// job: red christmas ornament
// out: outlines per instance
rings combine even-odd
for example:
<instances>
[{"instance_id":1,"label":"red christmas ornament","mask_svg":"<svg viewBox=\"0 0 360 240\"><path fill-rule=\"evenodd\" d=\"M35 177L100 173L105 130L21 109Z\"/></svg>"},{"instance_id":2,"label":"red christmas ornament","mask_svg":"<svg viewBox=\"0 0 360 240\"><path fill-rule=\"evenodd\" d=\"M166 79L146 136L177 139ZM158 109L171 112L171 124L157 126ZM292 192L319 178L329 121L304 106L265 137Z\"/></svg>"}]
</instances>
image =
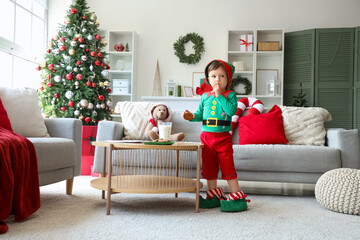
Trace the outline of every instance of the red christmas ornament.
<instances>
[{"instance_id":1,"label":"red christmas ornament","mask_svg":"<svg viewBox=\"0 0 360 240\"><path fill-rule=\"evenodd\" d=\"M47 85L50 89L53 85L53 83L52 82L48 82Z\"/></svg>"},{"instance_id":2,"label":"red christmas ornament","mask_svg":"<svg viewBox=\"0 0 360 240\"><path fill-rule=\"evenodd\" d=\"M98 98L101 102L102 101L104 100L104 96L103 95L99 95Z\"/></svg>"},{"instance_id":3,"label":"red christmas ornament","mask_svg":"<svg viewBox=\"0 0 360 240\"><path fill-rule=\"evenodd\" d=\"M60 52L61 51L65 51L66 49L65 45L63 45L59 47Z\"/></svg>"},{"instance_id":4,"label":"red christmas ornament","mask_svg":"<svg viewBox=\"0 0 360 240\"><path fill-rule=\"evenodd\" d=\"M112 91L109 87L107 90L110 94Z\"/></svg>"},{"instance_id":5,"label":"red christmas ornament","mask_svg":"<svg viewBox=\"0 0 360 240\"><path fill-rule=\"evenodd\" d=\"M52 51L49 49L46 51L49 53Z\"/></svg>"},{"instance_id":6,"label":"red christmas ornament","mask_svg":"<svg viewBox=\"0 0 360 240\"><path fill-rule=\"evenodd\" d=\"M60 96L60 94L59 93L55 93L54 96L55 98L59 98Z\"/></svg>"},{"instance_id":7,"label":"red christmas ornament","mask_svg":"<svg viewBox=\"0 0 360 240\"><path fill-rule=\"evenodd\" d=\"M68 80L72 80L73 79L73 75L70 73L66 75L66 79Z\"/></svg>"},{"instance_id":8,"label":"red christmas ornament","mask_svg":"<svg viewBox=\"0 0 360 240\"><path fill-rule=\"evenodd\" d=\"M89 54L93 57L94 57L98 54L94 51L93 51Z\"/></svg>"},{"instance_id":9,"label":"red christmas ornament","mask_svg":"<svg viewBox=\"0 0 360 240\"><path fill-rule=\"evenodd\" d=\"M63 37L61 37L60 40L61 42L65 42L65 38Z\"/></svg>"},{"instance_id":10,"label":"red christmas ornament","mask_svg":"<svg viewBox=\"0 0 360 240\"><path fill-rule=\"evenodd\" d=\"M42 86L39 88L42 92L44 89L44 87Z\"/></svg>"},{"instance_id":11,"label":"red christmas ornament","mask_svg":"<svg viewBox=\"0 0 360 240\"><path fill-rule=\"evenodd\" d=\"M87 86L91 86L92 83L89 81L87 81L86 84Z\"/></svg>"},{"instance_id":12,"label":"red christmas ornament","mask_svg":"<svg viewBox=\"0 0 360 240\"><path fill-rule=\"evenodd\" d=\"M89 50L88 47L87 49L86 47L85 52L87 52L88 54Z\"/></svg>"},{"instance_id":13,"label":"red christmas ornament","mask_svg":"<svg viewBox=\"0 0 360 240\"><path fill-rule=\"evenodd\" d=\"M69 107L74 107L74 101L69 101L68 104Z\"/></svg>"},{"instance_id":14,"label":"red christmas ornament","mask_svg":"<svg viewBox=\"0 0 360 240\"><path fill-rule=\"evenodd\" d=\"M83 38L79 38L78 40L81 44L82 42L83 44L84 40Z\"/></svg>"},{"instance_id":15,"label":"red christmas ornament","mask_svg":"<svg viewBox=\"0 0 360 240\"><path fill-rule=\"evenodd\" d=\"M95 63L96 66L98 66L102 63L98 60L96 60Z\"/></svg>"},{"instance_id":16,"label":"red christmas ornament","mask_svg":"<svg viewBox=\"0 0 360 240\"><path fill-rule=\"evenodd\" d=\"M102 53L98 53L98 57L101 58L102 57Z\"/></svg>"},{"instance_id":17,"label":"red christmas ornament","mask_svg":"<svg viewBox=\"0 0 360 240\"><path fill-rule=\"evenodd\" d=\"M81 80L82 78L82 74L77 74L76 77L76 79Z\"/></svg>"},{"instance_id":18,"label":"red christmas ornament","mask_svg":"<svg viewBox=\"0 0 360 240\"><path fill-rule=\"evenodd\" d=\"M48 67L49 70L53 70L54 65L53 64L49 64Z\"/></svg>"},{"instance_id":19,"label":"red christmas ornament","mask_svg":"<svg viewBox=\"0 0 360 240\"><path fill-rule=\"evenodd\" d=\"M84 21L86 18L85 14L83 17Z\"/></svg>"},{"instance_id":20,"label":"red christmas ornament","mask_svg":"<svg viewBox=\"0 0 360 240\"><path fill-rule=\"evenodd\" d=\"M121 44L116 44L114 47L115 50L118 51L122 51L126 48L122 45L124 44L119 43Z\"/></svg>"},{"instance_id":21,"label":"red christmas ornament","mask_svg":"<svg viewBox=\"0 0 360 240\"><path fill-rule=\"evenodd\" d=\"M77 12L78 11L74 8L72 9L71 10L71 14L76 14Z\"/></svg>"},{"instance_id":22,"label":"red christmas ornament","mask_svg":"<svg viewBox=\"0 0 360 240\"><path fill-rule=\"evenodd\" d=\"M77 65L81 65L81 61L77 61L76 63Z\"/></svg>"},{"instance_id":23,"label":"red christmas ornament","mask_svg":"<svg viewBox=\"0 0 360 240\"><path fill-rule=\"evenodd\" d=\"M92 87L95 88L96 87L96 83L92 83Z\"/></svg>"},{"instance_id":24,"label":"red christmas ornament","mask_svg":"<svg viewBox=\"0 0 360 240\"><path fill-rule=\"evenodd\" d=\"M86 117L85 120L85 122L90 122L91 120L91 118L90 117Z\"/></svg>"},{"instance_id":25,"label":"red christmas ornament","mask_svg":"<svg viewBox=\"0 0 360 240\"><path fill-rule=\"evenodd\" d=\"M64 106L60 108L61 111L65 111L66 110L66 106L65 108Z\"/></svg>"},{"instance_id":26,"label":"red christmas ornament","mask_svg":"<svg viewBox=\"0 0 360 240\"><path fill-rule=\"evenodd\" d=\"M78 38L75 38L72 40L77 41L78 41Z\"/></svg>"},{"instance_id":27,"label":"red christmas ornament","mask_svg":"<svg viewBox=\"0 0 360 240\"><path fill-rule=\"evenodd\" d=\"M103 69L105 65L102 63L101 66Z\"/></svg>"},{"instance_id":28,"label":"red christmas ornament","mask_svg":"<svg viewBox=\"0 0 360 240\"><path fill-rule=\"evenodd\" d=\"M55 69L52 70L54 74L56 71Z\"/></svg>"},{"instance_id":29,"label":"red christmas ornament","mask_svg":"<svg viewBox=\"0 0 360 240\"><path fill-rule=\"evenodd\" d=\"M107 69L110 69L110 66L108 64Z\"/></svg>"},{"instance_id":30,"label":"red christmas ornament","mask_svg":"<svg viewBox=\"0 0 360 240\"><path fill-rule=\"evenodd\" d=\"M46 78L50 80L51 78L51 74L48 74Z\"/></svg>"},{"instance_id":31,"label":"red christmas ornament","mask_svg":"<svg viewBox=\"0 0 360 240\"><path fill-rule=\"evenodd\" d=\"M95 37L99 42L101 40L101 36L97 34L96 33Z\"/></svg>"},{"instance_id":32,"label":"red christmas ornament","mask_svg":"<svg viewBox=\"0 0 360 240\"><path fill-rule=\"evenodd\" d=\"M41 70L41 67L39 66L37 66L36 70L39 71Z\"/></svg>"}]
</instances>

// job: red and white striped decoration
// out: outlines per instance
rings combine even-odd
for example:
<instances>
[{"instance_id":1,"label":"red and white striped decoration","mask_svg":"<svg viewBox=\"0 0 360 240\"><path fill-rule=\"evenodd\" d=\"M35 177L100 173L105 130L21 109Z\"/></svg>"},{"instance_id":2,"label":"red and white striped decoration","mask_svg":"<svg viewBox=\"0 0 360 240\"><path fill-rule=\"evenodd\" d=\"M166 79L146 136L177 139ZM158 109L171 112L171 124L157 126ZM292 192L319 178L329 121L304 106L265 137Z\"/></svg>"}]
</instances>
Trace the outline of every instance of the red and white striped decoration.
<instances>
[{"instance_id":1,"label":"red and white striped decoration","mask_svg":"<svg viewBox=\"0 0 360 240\"><path fill-rule=\"evenodd\" d=\"M219 200L220 199L225 199L225 200L227 199L223 190L224 189L220 187L218 188L212 189L207 191L206 194L207 192L207 196L210 200L211 199L215 196L217 196Z\"/></svg>"},{"instance_id":2,"label":"red and white striped decoration","mask_svg":"<svg viewBox=\"0 0 360 240\"><path fill-rule=\"evenodd\" d=\"M241 191L238 192L234 193L230 193L229 196L228 201L242 199L244 199L248 196ZM248 202L250 202L250 200L245 200Z\"/></svg>"},{"instance_id":3,"label":"red and white striped decoration","mask_svg":"<svg viewBox=\"0 0 360 240\"><path fill-rule=\"evenodd\" d=\"M241 115L245 110L245 109L250 106L252 107L248 110L247 115L258 115L262 113L264 109L264 106L262 102L256 98L252 97L247 97L240 99L238 102L238 108L236 113L233 117L232 115L232 131L233 131Z\"/></svg>"}]
</instances>

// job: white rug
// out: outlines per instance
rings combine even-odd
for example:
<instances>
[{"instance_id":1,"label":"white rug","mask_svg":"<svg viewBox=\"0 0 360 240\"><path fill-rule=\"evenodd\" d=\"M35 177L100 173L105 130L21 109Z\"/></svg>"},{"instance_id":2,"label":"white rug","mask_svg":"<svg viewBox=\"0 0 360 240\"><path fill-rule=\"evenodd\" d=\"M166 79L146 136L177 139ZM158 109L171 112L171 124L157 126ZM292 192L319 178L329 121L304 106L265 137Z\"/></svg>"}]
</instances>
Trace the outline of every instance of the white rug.
<instances>
[{"instance_id":1,"label":"white rug","mask_svg":"<svg viewBox=\"0 0 360 240\"><path fill-rule=\"evenodd\" d=\"M106 216L106 200L101 200L101 191L91 187L89 183L92 178L82 176L74 179L73 196L65 196L65 182L50 185L41 187L41 208L26 221L18 223L13 221L12 217L6 220L10 230L5 234L0 235L0 239L109 239L224 239L334 239L338 240L347 239L360 239L360 217L333 212L323 208L318 204L313 196L309 197L250 195L251 202L248 211L237 213L223 213L218 209L201 209L199 214L194 213L195 207L195 193L185 193L179 194L179 198L175 199L173 194L154 195L140 194L118 194L112 195L111 215Z\"/></svg>"}]
</instances>

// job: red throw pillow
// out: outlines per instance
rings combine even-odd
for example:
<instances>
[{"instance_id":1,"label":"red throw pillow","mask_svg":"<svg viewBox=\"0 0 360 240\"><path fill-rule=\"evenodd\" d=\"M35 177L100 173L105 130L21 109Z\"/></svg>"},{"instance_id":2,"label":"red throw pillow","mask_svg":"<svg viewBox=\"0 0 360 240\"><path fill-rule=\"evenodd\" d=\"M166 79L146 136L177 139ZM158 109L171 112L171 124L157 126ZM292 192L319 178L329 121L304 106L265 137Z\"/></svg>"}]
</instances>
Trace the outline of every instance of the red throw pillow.
<instances>
[{"instance_id":1,"label":"red throw pillow","mask_svg":"<svg viewBox=\"0 0 360 240\"><path fill-rule=\"evenodd\" d=\"M272 109L267 113L262 114L258 115L252 115L240 117L238 122L239 130L239 145L252 144L284 144L289 143L285 135L282 117L281 113L281 109L275 104Z\"/></svg>"},{"instance_id":2,"label":"red throw pillow","mask_svg":"<svg viewBox=\"0 0 360 240\"><path fill-rule=\"evenodd\" d=\"M10 131L13 131L11 126L10 121L8 117L7 113L2 103L1 98L0 101L0 127L2 127Z\"/></svg>"}]
</instances>

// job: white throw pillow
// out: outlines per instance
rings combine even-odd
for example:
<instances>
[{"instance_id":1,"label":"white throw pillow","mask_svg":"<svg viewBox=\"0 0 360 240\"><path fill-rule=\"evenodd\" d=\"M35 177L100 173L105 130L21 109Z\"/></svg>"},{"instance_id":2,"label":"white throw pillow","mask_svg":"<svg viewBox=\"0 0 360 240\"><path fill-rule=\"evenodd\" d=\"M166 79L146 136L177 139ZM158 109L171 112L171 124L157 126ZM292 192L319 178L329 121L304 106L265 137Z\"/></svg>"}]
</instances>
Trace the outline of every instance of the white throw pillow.
<instances>
[{"instance_id":1,"label":"white throw pillow","mask_svg":"<svg viewBox=\"0 0 360 240\"><path fill-rule=\"evenodd\" d=\"M136 140L142 140L149 139L145 135L145 130L150 118L150 109L157 103L143 102L131 102L126 101L122 102L118 102L115 108L117 113L121 113L122 123L124 126L124 132L125 136L123 139L127 140L131 139Z\"/></svg>"},{"instance_id":2,"label":"white throw pillow","mask_svg":"<svg viewBox=\"0 0 360 240\"><path fill-rule=\"evenodd\" d=\"M330 113L326 109L318 107L295 107L279 106L282 111L283 123L286 137L289 141L289 144L296 145L314 145L323 146L325 143L326 130L324 124L325 121L331 121L332 119Z\"/></svg>"},{"instance_id":3,"label":"white throw pillow","mask_svg":"<svg viewBox=\"0 0 360 240\"><path fill-rule=\"evenodd\" d=\"M40 110L37 93L35 89L27 88L12 88L0 87L0 97L7 112L13 131L25 137L50 137L47 130Z\"/></svg>"}]
</instances>

